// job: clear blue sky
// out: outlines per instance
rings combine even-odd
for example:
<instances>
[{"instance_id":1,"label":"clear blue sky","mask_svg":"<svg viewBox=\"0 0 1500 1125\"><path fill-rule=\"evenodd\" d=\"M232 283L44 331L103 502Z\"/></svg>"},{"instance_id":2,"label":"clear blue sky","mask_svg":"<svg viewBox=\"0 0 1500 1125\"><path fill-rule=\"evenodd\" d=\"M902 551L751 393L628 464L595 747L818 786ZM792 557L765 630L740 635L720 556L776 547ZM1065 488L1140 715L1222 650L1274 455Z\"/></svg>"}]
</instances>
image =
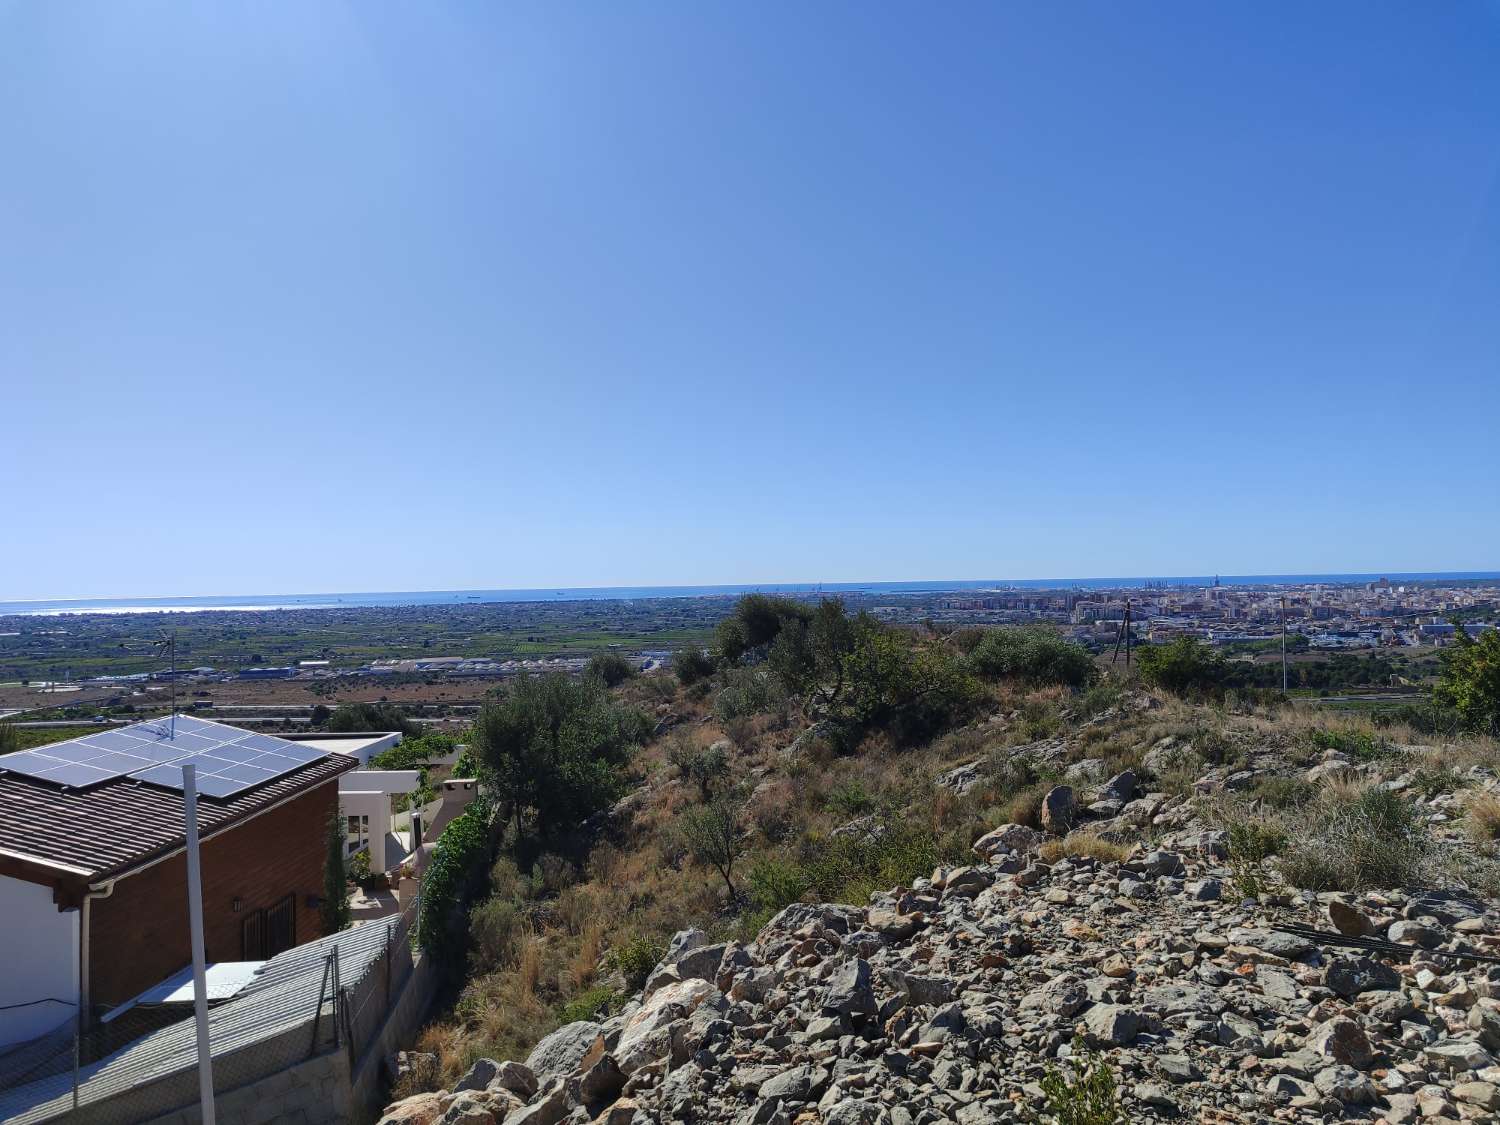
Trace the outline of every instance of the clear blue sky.
<instances>
[{"instance_id":1,"label":"clear blue sky","mask_svg":"<svg viewBox=\"0 0 1500 1125\"><path fill-rule=\"evenodd\" d=\"M0 598L669 583L1500 568L1500 4L1494 3L688 3L29 3L0 2L0 505Z\"/></svg>"}]
</instances>

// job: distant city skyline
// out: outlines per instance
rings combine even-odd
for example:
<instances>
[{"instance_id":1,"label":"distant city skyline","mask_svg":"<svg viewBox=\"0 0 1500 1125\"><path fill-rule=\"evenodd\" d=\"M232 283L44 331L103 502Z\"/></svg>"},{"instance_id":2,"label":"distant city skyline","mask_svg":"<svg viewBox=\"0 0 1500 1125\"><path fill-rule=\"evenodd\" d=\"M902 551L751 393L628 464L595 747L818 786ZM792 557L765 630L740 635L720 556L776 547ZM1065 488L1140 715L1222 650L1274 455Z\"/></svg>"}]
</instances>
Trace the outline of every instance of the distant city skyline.
<instances>
[{"instance_id":1,"label":"distant city skyline","mask_svg":"<svg viewBox=\"0 0 1500 1125\"><path fill-rule=\"evenodd\" d=\"M1342 0L1314 5L961 4L917 11L859 3L490 5L178 5L122 0L108 4L0 4L0 126L8 160L0 191L0 363L5 440L0 461L0 600L299 590L387 590L730 584L899 576L1474 570L1500 564L1500 464L1490 432L1500 411L1500 7L1474 1L1435 6Z\"/></svg>"}]
</instances>

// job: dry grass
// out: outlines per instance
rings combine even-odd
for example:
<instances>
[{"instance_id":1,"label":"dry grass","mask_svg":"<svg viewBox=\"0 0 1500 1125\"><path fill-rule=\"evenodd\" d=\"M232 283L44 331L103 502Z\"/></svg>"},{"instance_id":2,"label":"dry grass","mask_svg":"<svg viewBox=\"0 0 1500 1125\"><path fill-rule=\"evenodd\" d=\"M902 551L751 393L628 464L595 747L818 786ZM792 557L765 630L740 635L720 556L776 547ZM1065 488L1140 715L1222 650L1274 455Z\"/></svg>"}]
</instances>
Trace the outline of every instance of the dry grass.
<instances>
[{"instance_id":1,"label":"dry grass","mask_svg":"<svg viewBox=\"0 0 1500 1125\"><path fill-rule=\"evenodd\" d=\"M1118 863L1128 859L1134 847L1111 842L1089 831L1077 830L1062 838L1044 842L1039 849L1039 856L1044 862L1053 863L1062 858L1087 858L1106 863Z\"/></svg>"},{"instance_id":2,"label":"dry grass","mask_svg":"<svg viewBox=\"0 0 1500 1125\"><path fill-rule=\"evenodd\" d=\"M1487 844L1500 840L1500 798L1490 793L1480 793L1472 796L1465 803L1467 815L1467 827L1472 838L1477 842Z\"/></svg>"}]
</instances>

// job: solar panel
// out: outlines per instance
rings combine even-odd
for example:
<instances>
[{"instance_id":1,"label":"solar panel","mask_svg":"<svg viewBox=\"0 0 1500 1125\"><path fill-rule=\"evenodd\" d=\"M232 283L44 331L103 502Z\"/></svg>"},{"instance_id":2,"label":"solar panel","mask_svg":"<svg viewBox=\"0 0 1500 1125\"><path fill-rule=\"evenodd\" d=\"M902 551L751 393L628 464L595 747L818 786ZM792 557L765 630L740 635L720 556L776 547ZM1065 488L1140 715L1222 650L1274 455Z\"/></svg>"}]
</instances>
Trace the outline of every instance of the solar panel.
<instances>
[{"instance_id":1,"label":"solar panel","mask_svg":"<svg viewBox=\"0 0 1500 1125\"><path fill-rule=\"evenodd\" d=\"M277 738L186 716L177 716L174 720L157 720L114 730L97 732L42 748L0 756L0 769L44 780L70 788L80 788L122 777L181 791L183 764L195 765L198 792L208 797L227 798L327 757L327 753Z\"/></svg>"}]
</instances>

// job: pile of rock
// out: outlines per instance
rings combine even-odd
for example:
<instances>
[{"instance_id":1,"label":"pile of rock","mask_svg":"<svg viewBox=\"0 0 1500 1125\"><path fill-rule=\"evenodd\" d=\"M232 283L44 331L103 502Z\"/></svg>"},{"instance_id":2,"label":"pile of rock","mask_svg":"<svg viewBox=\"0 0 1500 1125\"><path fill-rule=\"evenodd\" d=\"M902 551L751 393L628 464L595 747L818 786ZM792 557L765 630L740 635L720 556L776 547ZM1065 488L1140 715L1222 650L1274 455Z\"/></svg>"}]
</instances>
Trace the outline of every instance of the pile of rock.
<instances>
[{"instance_id":1,"label":"pile of rock","mask_svg":"<svg viewBox=\"0 0 1500 1125\"><path fill-rule=\"evenodd\" d=\"M1004 825L976 842L976 861L876 896L867 906L797 904L778 913L750 945L713 943L699 931L683 931L627 1009L606 1021L573 1023L544 1038L524 1063L480 1060L451 1091L417 1095L388 1107L386 1125L539 1125L675 1121L748 1125L981 1125L1022 1120L1047 1108L1040 1082L1050 1067L1071 1074L1080 1043L1112 1068L1125 1121L1488 1121L1500 1117L1500 967L1441 955L1494 952L1497 917L1483 904L1453 894L1282 895L1240 901L1233 894L1222 835L1185 822L1116 864L1079 857L1044 863L1037 854L1042 835L1022 825ZM1085 814L1119 824L1149 812L1157 828L1175 823L1161 795L1137 795L1133 776L1108 780L1089 806L1059 792L1049 813L1061 831ZM1409 944L1411 955L1391 958L1309 942L1273 928L1291 920Z\"/></svg>"}]
</instances>

